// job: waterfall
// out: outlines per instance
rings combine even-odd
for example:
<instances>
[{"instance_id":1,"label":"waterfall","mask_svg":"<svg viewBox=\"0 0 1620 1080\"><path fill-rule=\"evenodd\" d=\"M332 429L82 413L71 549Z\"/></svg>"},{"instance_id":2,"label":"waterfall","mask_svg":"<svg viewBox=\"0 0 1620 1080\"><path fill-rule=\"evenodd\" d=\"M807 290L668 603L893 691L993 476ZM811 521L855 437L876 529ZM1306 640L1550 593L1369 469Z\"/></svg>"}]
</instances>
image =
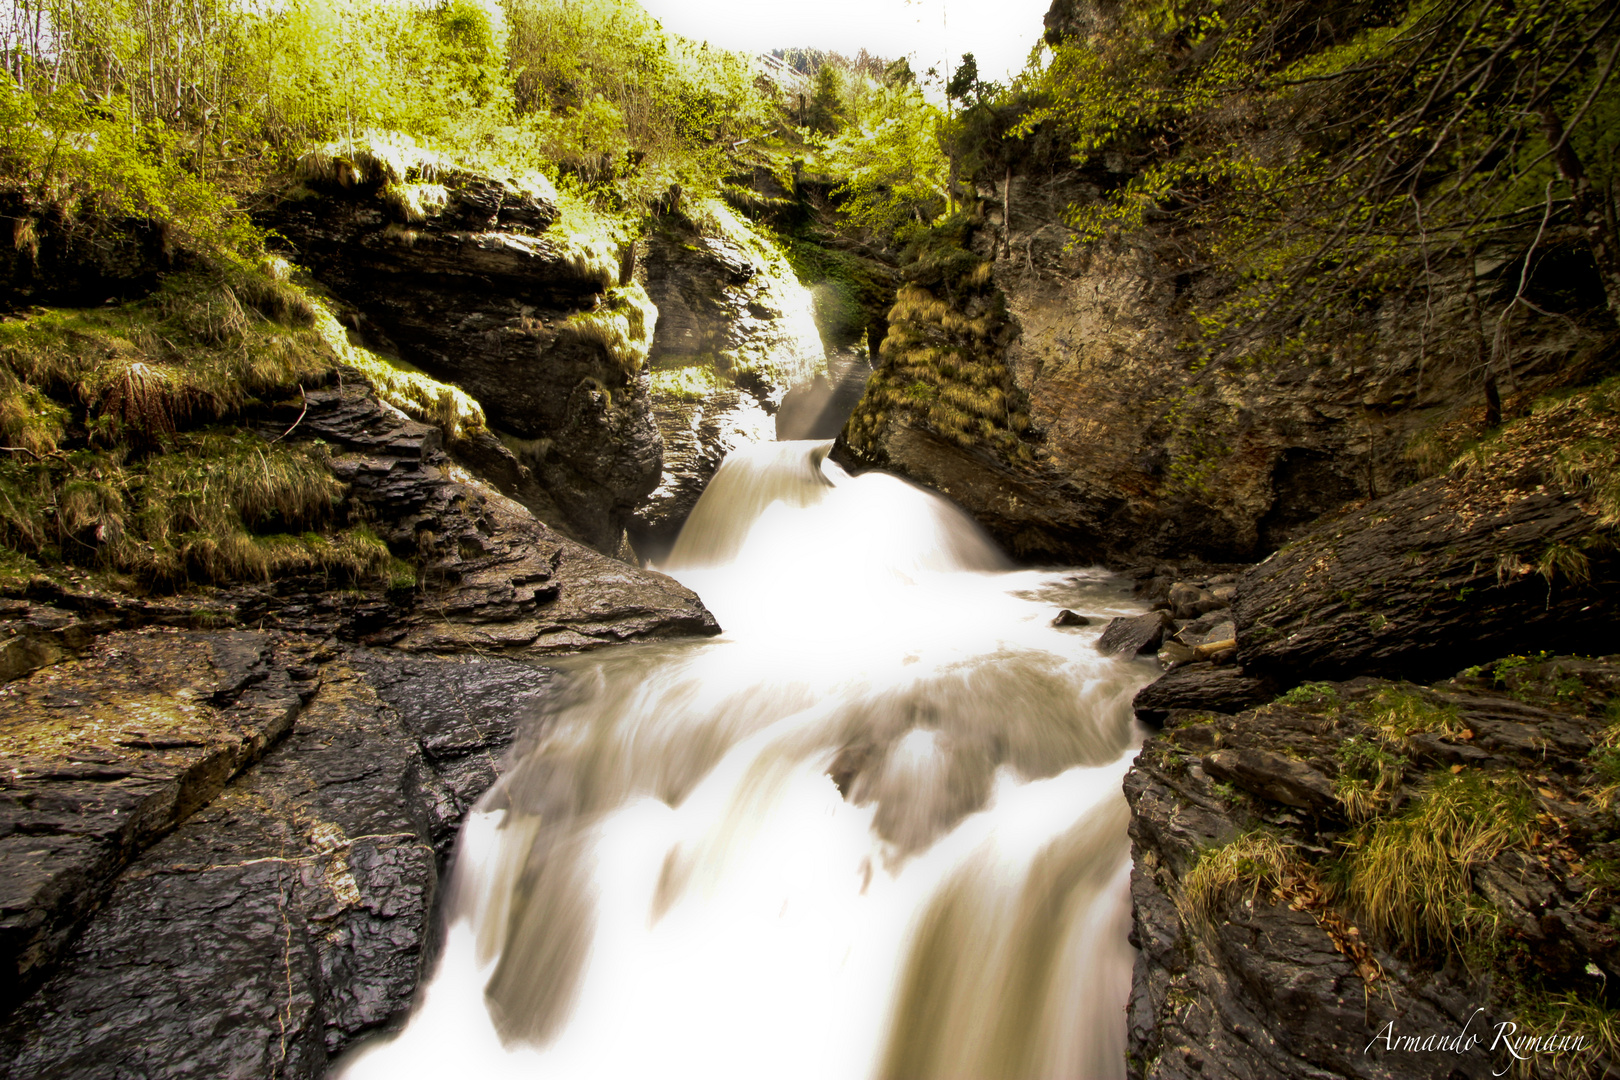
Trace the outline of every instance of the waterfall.
<instances>
[{"instance_id":1,"label":"waterfall","mask_svg":"<svg viewBox=\"0 0 1620 1080\"><path fill-rule=\"evenodd\" d=\"M403 1033L354 1055L341 1073L350 1080L411 1077L895 1080L1124 1076L1124 1008L1130 981L1127 812L1120 785L1137 744L1128 703L1153 673L1146 664L1101 658L1093 646L1105 616L1141 610L1106 572L1013 570L967 515L942 499L886 474L848 475L826 459L830 442L764 443L732 453L704 493L663 569L702 594L727 632L713 640L629 646L566 661L566 691L528 724L501 777L464 824L445 902L447 933L439 964ZM1058 606L1104 617L1076 630L1048 625Z\"/></svg>"}]
</instances>

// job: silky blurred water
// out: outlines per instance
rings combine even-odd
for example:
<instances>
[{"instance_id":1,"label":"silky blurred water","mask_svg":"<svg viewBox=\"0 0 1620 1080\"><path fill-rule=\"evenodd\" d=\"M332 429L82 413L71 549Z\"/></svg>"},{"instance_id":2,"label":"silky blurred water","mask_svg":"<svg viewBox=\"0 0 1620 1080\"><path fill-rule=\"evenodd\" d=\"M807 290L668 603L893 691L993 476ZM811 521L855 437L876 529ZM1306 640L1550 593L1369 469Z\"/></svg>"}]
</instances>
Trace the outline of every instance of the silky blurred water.
<instances>
[{"instance_id":1,"label":"silky blurred water","mask_svg":"<svg viewBox=\"0 0 1620 1080\"><path fill-rule=\"evenodd\" d=\"M523 734L505 773L464 825L446 901L448 931L441 961L403 1034L350 1060L344 1077L867 1079L1110 1078L1124 1075L1124 1009L1130 978L1127 811L1119 785L1137 745L1128 702L1155 673L1148 664L1099 657L1094 642L1109 616L1139 612L1118 580L1099 570L1015 571L968 517L946 501L886 474L848 475L825 459L831 443L763 443L727 457L662 569L700 593L726 631L713 640L622 648L569 661L567 692ZM1093 626L1059 630L1048 625L1060 606L1092 616Z\"/></svg>"}]
</instances>

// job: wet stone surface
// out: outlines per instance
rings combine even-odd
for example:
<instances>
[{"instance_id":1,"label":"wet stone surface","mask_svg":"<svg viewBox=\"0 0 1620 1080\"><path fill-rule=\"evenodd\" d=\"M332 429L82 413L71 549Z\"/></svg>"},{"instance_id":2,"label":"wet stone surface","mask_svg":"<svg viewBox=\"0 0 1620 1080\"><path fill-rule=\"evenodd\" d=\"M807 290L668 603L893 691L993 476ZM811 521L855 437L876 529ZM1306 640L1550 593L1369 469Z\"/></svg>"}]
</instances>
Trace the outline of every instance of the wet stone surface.
<instances>
[{"instance_id":1,"label":"wet stone surface","mask_svg":"<svg viewBox=\"0 0 1620 1080\"><path fill-rule=\"evenodd\" d=\"M8 1008L33 984L96 905L127 861L211 798L287 731L316 684L301 663L315 643L279 641L275 635L247 632L203 633L153 629L105 635L79 660L64 661L0 688L0 962L6 966L0 1007Z\"/></svg>"},{"instance_id":2,"label":"wet stone surface","mask_svg":"<svg viewBox=\"0 0 1620 1080\"><path fill-rule=\"evenodd\" d=\"M52 973L0 1028L0 1077L316 1077L354 1040L395 1023L407 1008L434 947L434 906L444 859L466 810L496 776L505 746L554 685L555 672L506 659L421 657L374 650L343 651L299 635L218 635L245 660L256 642L263 686L298 675L314 693L282 740L171 831L135 852L79 936L60 952ZM198 641L178 641L199 671L216 672ZM232 671L254 675L254 664L239 664ZM97 906L87 892L80 910Z\"/></svg>"}]
</instances>

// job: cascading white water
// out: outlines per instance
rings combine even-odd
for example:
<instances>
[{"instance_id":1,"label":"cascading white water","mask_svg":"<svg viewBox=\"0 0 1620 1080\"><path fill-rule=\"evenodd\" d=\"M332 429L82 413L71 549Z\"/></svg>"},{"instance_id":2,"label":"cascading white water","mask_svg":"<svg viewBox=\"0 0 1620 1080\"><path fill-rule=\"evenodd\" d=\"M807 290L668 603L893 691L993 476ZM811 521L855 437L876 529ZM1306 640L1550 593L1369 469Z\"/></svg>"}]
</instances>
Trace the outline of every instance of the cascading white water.
<instances>
[{"instance_id":1,"label":"cascading white water","mask_svg":"<svg viewBox=\"0 0 1620 1080\"><path fill-rule=\"evenodd\" d=\"M1058 605L1105 616L1139 611L1106 573L1013 571L968 517L944 500L884 474L851 477L825 459L830 443L764 443L729 456L697 506L665 569L701 594L727 632L709 641L627 647L571 661L567 696L523 735L505 774L464 825L447 903L449 929L441 963L404 1033L350 1061L343 1077L700 1078L854 1080L1107 1078L1124 1074L1124 1007L1130 979L1127 813L1120 784L1136 745L1128 701L1153 674L1145 665L1099 657L1095 627L1061 631L1048 624Z\"/></svg>"}]
</instances>

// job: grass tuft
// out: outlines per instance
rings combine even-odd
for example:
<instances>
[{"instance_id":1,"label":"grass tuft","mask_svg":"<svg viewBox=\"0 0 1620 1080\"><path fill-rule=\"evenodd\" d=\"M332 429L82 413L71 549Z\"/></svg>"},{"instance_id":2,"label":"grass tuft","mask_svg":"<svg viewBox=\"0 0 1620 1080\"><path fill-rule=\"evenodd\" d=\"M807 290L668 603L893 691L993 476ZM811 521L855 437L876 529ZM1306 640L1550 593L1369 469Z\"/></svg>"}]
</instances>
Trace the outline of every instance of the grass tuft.
<instances>
[{"instance_id":1,"label":"grass tuft","mask_svg":"<svg viewBox=\"0 0 1620 1080\"><path fill-rule=\"evenodd\" d=\"M1536 815L1529 791L1516 777L1466 774L1436 776L1431 787L1400 815L1367 824L1348 844L1337 889L1371 931L1416 948L1426 945L1455 946L1495 928L1493 911L1471 894L1471 869L1530 839Z\"/></svg>"},{"instance_id":2,"label":"grass tuft","mask_svg":"<svg viewBox=\"0 0 1620 1080\"><path fill-rule=\"evenodd\" d=\"M1244 899L1253 900L1262 890L1279 887L1292 862L1291 852L1274 834L1258 830L1240 836L1227 844L1205 850L1183 880L1178 906L1185 921L1193 925L1211 925L1222 908Z\"/></svg>"},{"instance_id":3,"label":"grass tuft","mask_svg":"<svg viewBox=\"0 0 1620 1080\"><path fill-rule=\"evenodd\" d=\"M627 378L635 375L646 362L650 354L657 310L640 284L632 283L612 289L605 294L594 309L576 313L558 327L559 342L573 342L600 347L608 354Z\"/></svg>"}]
</instances>

